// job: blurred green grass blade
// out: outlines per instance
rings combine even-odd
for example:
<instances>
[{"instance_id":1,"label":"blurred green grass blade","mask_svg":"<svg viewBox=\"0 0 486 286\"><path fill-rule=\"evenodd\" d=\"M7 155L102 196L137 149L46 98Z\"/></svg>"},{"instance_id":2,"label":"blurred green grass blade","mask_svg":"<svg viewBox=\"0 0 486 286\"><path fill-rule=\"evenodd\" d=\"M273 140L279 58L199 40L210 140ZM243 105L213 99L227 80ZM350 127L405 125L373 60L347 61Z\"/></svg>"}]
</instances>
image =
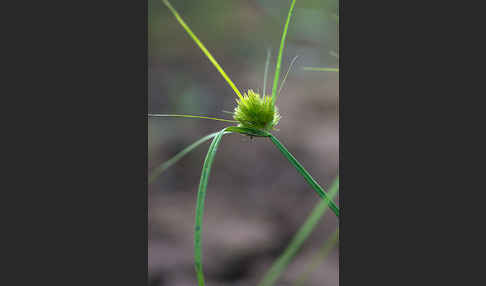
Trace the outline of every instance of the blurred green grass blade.
<instances>
[{"instance_id":1,"label":"blurred green grass blade","mask_svg":"<svg viewBox=\"0 0 486 286\"><path fill-rule=\"evenodd\" d=\"M207 49L204 45L199 39L192 31L179 14L171 4L166 0L161 0L169 9L180 24L188 34L199 47L201 50L211 62L220 73L234 91L239 98L242 99L242 95L238 89L229 77Z\"/></svg>"},{"instance_id":2,"label":"blurred green grass blade","mask_svg":"<svg viewBox=\"0 0 486 286\"><path fill-rule=\"evenodd\" d=\"M201 138L195 142L188 146L178 153L173 157L155 168L151 173L148 179L148 183L150 184L157 178L167 169L179 161L180 159L200 145L207 141L216 136L219 132L215 132L215 133L210 134Z\"/></svg>"},{"instance_id":3,"label":"blurred green grass blade","mask_svg":"<svg viewBox=\"0 0 486 286\"><path fill-rule=\"evenodd\" d=\"M339 72L339 68L330 68L314 67L304 67L301 69L308 71L322 71L335 72Z\"/></svg>"},{"instance_id":4,"label":"blurred green grass blade","mask_svg":"<svg viewBox=\"0 0 486 286\"><path fill-rule=\"evenodd\" d=\"M191 115L170 114L169 114L148 114L149 117L177 117L190 118L205 119L219 121L234 123L238 123L238 121L232 120L223 119L210 117L201 116Z\"/></svg>"},{"instance_id":5,"label":"blurred green grass blade","mask_svg":"<svg viewBox=\"0 0 486 286\"><path fill-rule=\"evenodd\" d=\"M268 74L268 70L270 61L271 53L270 49L267 49L267 55L265 65L264 78L263 85L263 89L262 96L265 96L266 94L266 87Z\"/></svg>"},{"instance_id":6,"label":"blurred green grass blade","mask_svg":"<svg viewBox=\"0 0 486 286\"><path fill-rule=\"evenodd\" d=\"M326 201L328 205L337 217L339 217L339 209L332 200L330 200L328 196L321 187L312 177L305 169L295 158L281 143L276 137L271 134L269 136L271 140L288 160L297 170L304 178L307 182L318 195L325 201Z\"/></svg>"},{"instance_id":7,"label":"blurred green grass blade","mask_svg":"<svg viewBox=\"0 0 486 286\"><path fill-rule=\"evenodd\" d=\"M270 286L274 284L284 271L293 258L314 229L321 218L325 213L328 208L328 203L321 199L317 204L302 226L300 227L298 231L294 236L289 244L282 254L275 261L258 286ZM332 184L329 191L329 198L332 200L339 190L339 177L337 177Z\"/></svg>"},{"instance_id":8,"label":"blurred green grass blade","mask_svg":"<svg viewBox=\"0 0 486 286\"><path fill-rule=\"evenodd\" d=\"M290 8L288 14L287 18L282 35L281 42L278 54L275 72L273 85L272 94L272 98L273 104L275 104L277 96L277 90L280 73L282 59L282 55L288 28L290 20L295 4L295 0L292 0Z\"/></svg>"},{"instance_id":9,"label":"blurred green grass blade","mask_svg":"<svg viewBox=\"0 0 486 286\"><path fill-rule=\"evenodd\" d=\"M315 271L325 260L330 252L337 244L339 240L339 228L335 228L337 229L330 235L321 248L314 256L312 259L312 261L308 267L305 267L305 272L302 274L300 276L294 285L295 286L302 286L306 285L311 273Z\"/></svg>"},{"instance_id":10,"label":"blurred green grass blade","mask_svg":"<svg viewBox=\"0 0 486 286\"><path fill-rule=\"evenodd\" d=\"M298 57L299 56L295 56L292 60L286 73L283 79L279 89L278 92L278 94L279 96L284 85L288 75L294 63Z\"/></svg>"},{"instance_id":11,"label":"blurred green grass blade","mask_svg":"<svg viewBox=\"0 0 486 286\"><path fill-rule=\"evenodd\" d=\"M197 276L198 285L201 286L205 285L204 280L204 276L202 264L201 236L202 232L202 225L204 208L204 204L206 195L206 191L210 174L212 164L222 137L226 133L226 128L218 132L211 144L205 159L200 180L198 191L197 202L196 206L195 227L194 251L195 268Z\"/></svg>"}]
</instances>

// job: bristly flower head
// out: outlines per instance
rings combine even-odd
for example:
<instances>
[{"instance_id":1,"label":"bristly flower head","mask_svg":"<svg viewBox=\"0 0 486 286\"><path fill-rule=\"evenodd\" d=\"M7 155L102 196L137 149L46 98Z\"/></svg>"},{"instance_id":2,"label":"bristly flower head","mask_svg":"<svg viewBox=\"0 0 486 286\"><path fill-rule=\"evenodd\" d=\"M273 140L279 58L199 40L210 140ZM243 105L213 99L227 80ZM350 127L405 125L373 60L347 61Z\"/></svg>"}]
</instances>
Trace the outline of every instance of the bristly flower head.
<instances>
[{"instance_id":1,"label":"bristly flower head","mask_svg":"<svg viewBox=\"0 0 486 286\"><path fill-rule=\"evenodd\" d=\"M242 99L237 99L237 106L234 111L233 116L234 119L239 122L241 127L248 127L268 131L272 130L278 123L281 117L273 103L271 97L267 96L262 97L257 93L250 89L244 94Z\"/></svg>"}]
</instances>

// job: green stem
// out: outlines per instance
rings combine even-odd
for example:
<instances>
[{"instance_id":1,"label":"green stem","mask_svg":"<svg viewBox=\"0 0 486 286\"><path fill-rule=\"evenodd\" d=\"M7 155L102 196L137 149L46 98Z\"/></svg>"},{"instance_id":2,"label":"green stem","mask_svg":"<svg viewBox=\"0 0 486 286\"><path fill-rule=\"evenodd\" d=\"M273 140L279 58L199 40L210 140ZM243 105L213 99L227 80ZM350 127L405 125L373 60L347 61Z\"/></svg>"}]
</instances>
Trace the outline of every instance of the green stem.
<instances>
[{"instance_id":1,"label":"green stem","mask_svg":"<svg viewBox=\"0 0 486 286\"><path fill-rule=\"evenodd\" d=\"M271 140L288 160L297 170L304 178L307 182L321 198L325 201L337 217L339 217L339 209L332 200L329 199L327 195L322 188L312 177L305 169L295 158L279 141L276 137L271 134L268 134Z\"/></svg>"},{"instance_id":2,"label":"green stem","mask_svg":"<svg viewBox=\"0 0 486 286\"><path fill-rule=\"evenodd\" d=\"M306 240L312 232L321 218L325 213L328 208L326 200L321 200L315 207L304 223L299 229L297 233L296 233L287 247L284 251L273 264L258 286L269 286L273 285L283 272ZM339 177L337 177L332 184L329 193L329 197L332 199L337 193L339 189Z\"/></svg>"},{"instance_id":3,"label":"green stem","mask_svg":"<svg viewBox=\"0 0 486 286\"><path fill-rule=\"evenodd\" d=\"M196 206L195 227L194 253L195 267L198 283L199 286L204 286L204 275L202 265L201 234L202 236L202 225L204 208L204 204L206 195L206 191L210 174L212 164L223 135L230 132L226 132L227 128L224 128L219 132L213 140L210 146L204 162L198 190L197 202Z\"/></svg>"}]
</instances>

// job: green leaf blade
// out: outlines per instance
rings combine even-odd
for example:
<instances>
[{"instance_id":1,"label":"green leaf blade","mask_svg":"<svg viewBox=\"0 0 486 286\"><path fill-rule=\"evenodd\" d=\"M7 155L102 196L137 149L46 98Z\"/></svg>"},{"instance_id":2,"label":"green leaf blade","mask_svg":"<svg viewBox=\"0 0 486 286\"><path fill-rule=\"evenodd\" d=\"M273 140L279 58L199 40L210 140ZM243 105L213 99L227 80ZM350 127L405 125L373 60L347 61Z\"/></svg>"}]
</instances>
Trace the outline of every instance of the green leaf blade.
<instances>
[{"instance_id":1,"label":"green leaf blade","mask_svg":"<svg viewBox=\"0 0 486 286\"><path fill-rule=\"evenodd\" d=\"M270 139L277 147L280 151L297 170L304 178L307 182L312 188L322 199L326 201L328 205L337 217L339 217L339 209L332 200L330 200L328 196L321 187L312 177L305 169L295 158L282 144L276 137L270 134Z\"/></svg>"},{"instance_id":2,"label":"green leaf blade","mask_svg":"<svg viewBox=\"0 0 486 286\"><path fill-rule=\"evenodd\" d=\"M242 95L236 86L223 69L204 45L185 22L180 15L170 3L166 0L161 0L169 9L179 23L187 33L211 62L234 91L239 98L242 99Z\"/></svg>"},{"instance_id":3,"label":"green leaf blade","mask_svg":"<svg viewBox=\"0 0 486 286\"><path fill-rule=\"evenodd\" d=\"M282 55L285 43L285 41L289 24L291 17L295 4L295 0L292 0L291 4L286 21L282 35L280 46L278 54L275 72L273 85L272 92L272 100L274 105L277 98L277 90L280 74L281 65L282 59Z\"/></svg>"},{"instance_id":4,"label":"green leaf blade","mask_svg":"<svg viewBox=\"0 0 486 286\"><path fill-rule=\"evenodd\" d=\"M204 286L204 276L202 264L202 243L201 241L203 216L207 185L208 185L209 177L212 165L219 145L221 141L223 135L231 132L226 132L227 128L225 128L218 132L211 144L205 159L201 175L198 191L197 201L196 205L195 228L194 251L195 268L197 276L198 284L200 286Z\"/></svg>"}]
</instances>

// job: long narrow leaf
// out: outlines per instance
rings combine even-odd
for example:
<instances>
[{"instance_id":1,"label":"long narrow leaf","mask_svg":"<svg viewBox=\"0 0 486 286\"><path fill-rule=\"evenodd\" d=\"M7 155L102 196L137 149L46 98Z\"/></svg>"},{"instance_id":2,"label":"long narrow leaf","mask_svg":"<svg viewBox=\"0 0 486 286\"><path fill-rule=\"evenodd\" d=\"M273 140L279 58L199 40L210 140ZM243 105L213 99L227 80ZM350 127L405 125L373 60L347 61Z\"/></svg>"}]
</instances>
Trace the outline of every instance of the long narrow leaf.
<instances>
[{"instance_id":1,"label":"long narrow leaf","mask_svg":"<svg viewBox=\"0 0 486 286\"><path fill-rule=\"evenodd\" d=\"M328 196L321 187L312 177L305 169L295 158L279 141L276 137L271 134L269 135L271 140L288 160L297 170L320 197L327 202L328 205L337 217L339 217L339 209L332 200L330 200Z\"/></svg>"},{"instance_id":2,"label":"long narrow leaf","mask_svg":"<svg viewBox=\"0 0 486 286\"><path fill-rule=\"evenodd\" d=\"M166 0L161 1L167 6L179 23L193 40L198 46L201 50L211 62L234 91L239 98L242 99L242 96L240 92L233 82L214 58L204 45L199 39L192 31L172 5Z\"/></svg>"},{"instance_id":3,"label":"long narrow leaf","mask_svg":"<svg viewBox=\"0 0 486 286\"><path fill-rule=\"evenodd\" d=\"M155 168L151 173L148 179L148 183L150 184L151 183L157 178L167 169L176 163L186 155L197 147L210 139L215 137L219 132L215 132L215 133L210 134L201 138L195 142L188 146L171 158Z\"/></svg>"},{"instance_id":4,"label":"long narrow leaf","mask_svg":"<svg viewBox=\"0 0 486 286\"><path fill-rule=\"evenodd\" d=\"M269 286L273 285L283 272L306 240L312 232L321 218L325 213L328 208L328 204L322 199L315 207L302 226L298 230L285 250L273 264L258 286ZM339 189L339 176L332 184L329 193L329 198L332 199L337 193Z\"/></svg>"},{"instance_id":5,"label":"long narrow leaf","mask_svg":"<svg viewBox=\"0 0 486 286\"><path fill-rule=\"evenodd\" d=\"M195 225L194 255L195 263L195 268L197 276L198 284L200 286L204 286L204 276L202 264L201 236L202 232L202 225L204 208L204 204L206 195L206 191L210 174L212 164L222 137L226 133L226 128L219 132L213 140L210 146L204 162L198 192L196 208Z\"/></svg>"},{"instance_id":6,"label":"long narrow leaf","mask_svg":"<svg viewBox=\"0 0 486 286\"><path fill-rule=\"evenodd\" d=\"M292 0L290 8L288 14L287 18L282 35L281 42L279 50L278 55L275 72L273 85L272 94L272 99L274 105L277 98L277 90L280 74L281 65L282 59L282 55L288 28L290 20L295 4L295 0Z\"/></svg>"}]
</instances>

